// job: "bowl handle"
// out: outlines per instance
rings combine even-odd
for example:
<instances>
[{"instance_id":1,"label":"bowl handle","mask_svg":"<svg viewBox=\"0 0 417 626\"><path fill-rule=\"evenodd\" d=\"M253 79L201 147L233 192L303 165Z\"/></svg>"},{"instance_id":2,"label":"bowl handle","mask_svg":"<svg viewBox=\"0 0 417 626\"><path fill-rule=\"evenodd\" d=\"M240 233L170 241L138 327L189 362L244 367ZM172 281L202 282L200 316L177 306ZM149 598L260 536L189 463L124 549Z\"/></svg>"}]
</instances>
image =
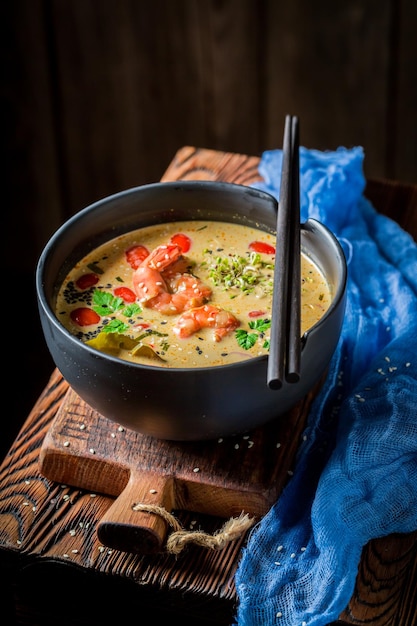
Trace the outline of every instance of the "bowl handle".
<instances>
[{"instance_id":1,"label":"bowl handle","mask_svg":"<svg viewBox=\"0 0 417 626\"><path fill-rule=\"evenodd\" d=\"M166 538L168 527L163 515L164 511L171 512L174 507L175 499L174 478L151 472L145 472L132 469L127 485L101 519L97 528L97 535L100 541L105 545L112 548L133 553L150 554L161 551Z\"/></svg>"}]
</instances>

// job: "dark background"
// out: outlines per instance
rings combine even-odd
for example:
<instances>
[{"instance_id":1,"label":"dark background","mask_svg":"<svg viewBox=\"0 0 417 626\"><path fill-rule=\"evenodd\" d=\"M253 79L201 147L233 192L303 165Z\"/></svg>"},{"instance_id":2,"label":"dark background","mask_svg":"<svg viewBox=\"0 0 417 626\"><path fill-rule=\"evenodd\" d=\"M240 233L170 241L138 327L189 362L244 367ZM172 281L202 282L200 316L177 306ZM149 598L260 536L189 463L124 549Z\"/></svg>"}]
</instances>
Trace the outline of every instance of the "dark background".
<instances>
[{"instance_id":1,"label":"dark background","mask_svg":"<svg viewBox=\"0 0 417 626\"><path fill-rule=\"evenodd\" d=\"M365 173L368 178L388 178L417 183L417 2L411 0L220 0L18 0L0 5L2 75L1 79L3 171L2 215L6 218L2 228L3 282L3 330L8 409L3 409L1 453L6 451L53 369L40 329L34 290L34 275L37 259L48 238L65 219L93 201L126 188L159 180L178 148L187 145L260 155L263 150L281 147L285 114L290 113L300 116L301 144L321 150L362 145L365 151Z\"/></svg>"}]
</instances>

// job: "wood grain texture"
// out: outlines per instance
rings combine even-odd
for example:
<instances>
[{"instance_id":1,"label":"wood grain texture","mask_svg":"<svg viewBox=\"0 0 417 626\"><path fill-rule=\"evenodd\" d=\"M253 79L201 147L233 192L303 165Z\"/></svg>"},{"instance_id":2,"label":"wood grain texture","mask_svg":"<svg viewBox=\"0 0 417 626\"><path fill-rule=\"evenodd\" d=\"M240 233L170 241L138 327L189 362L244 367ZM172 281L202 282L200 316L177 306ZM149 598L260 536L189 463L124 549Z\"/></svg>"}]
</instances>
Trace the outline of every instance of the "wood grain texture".
<instances>
[{"instance_id":1,"label":"wood grain texture","mask_svg":"<svg viewBox=\"0 0 417 626\"><path fill-rule=\"evenodd\" d=\"M43 441L39 457L39 467L41 474L54 481L116 497L115 501L98 526L98 535L106 546L133 552L146 553L161 551L169 529L160 515L134 510L137 504L153 505L171 513L174 508L226 518L238 517L242 512L257 520L267 513L286 484L315 392L311 393L284 417L243 435L205 442L174 442L160 440L124 429L92 410L73 390L69 389L63 402Z\"/></svg>"},{"instance_id":2,"label":"wood grain texture","mask_svg":"<svg viewBox=\"0 0 417 626\"><path fill-rule=\"evenodd\" d=\"M20 624L55 624L57 613L61 626L92 626L128 622L140 612L151 609L156 619L180 618L183 626L231 625L236 604L234 577L245 538L232 542L223 551L213 552L193 545L176 558L163 552L152 556L134 554L104 547L97 537L97 525L114 502L114 498L45 479L39 472L39 454L45 437L68 393L68 386L56 370L3 462L0 471L0 568L6 575L0 593L4 595L3 606L16 613ZM372 541L364 548L352 599L340 618L346 624L365 626L415 626L417 611L417 531L408 535L394 535ZM256 158L239 154L221 153L186 146L177 152L162 179L200 178L251 182L257 179ZM369 196L380 211L406 221L410 231L416 232L417 210L416 188L383 181L368 185ZM187 529L200 527L211 534L219 529L224 520L215 516L177 510L178 518ZM72 593L68 604L68 589L87 589L93 608L81 609L78 594ZM108 602L103 609L103 597L117 597L117 604ZM46 601L44 588L49 589Z\"/></svg>"}]
</instances>

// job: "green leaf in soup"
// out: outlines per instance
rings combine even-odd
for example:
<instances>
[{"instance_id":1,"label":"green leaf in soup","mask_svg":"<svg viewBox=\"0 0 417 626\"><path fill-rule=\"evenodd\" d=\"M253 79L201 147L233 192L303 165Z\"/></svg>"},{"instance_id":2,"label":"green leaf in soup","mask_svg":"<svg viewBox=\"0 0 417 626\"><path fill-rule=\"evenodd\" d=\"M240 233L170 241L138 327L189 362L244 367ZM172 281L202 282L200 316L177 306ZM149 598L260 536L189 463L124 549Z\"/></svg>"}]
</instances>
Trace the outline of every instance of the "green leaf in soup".
<instances>
[{"instance_id":1,"label":"green leaf in soup","mask_svg":"<svg viewBox=\"0 0 417 626\"><path fill-rule=\"evenodd\" d=\"M134 357L135 355L157 360L164 361L151 346L140 341L141 340L134 339L124 334L115 332L107 332L101 331L97 336L92 339L87 341L86 343L97 350L110 354L114 356L118 356L122 350L129 351Z\"/></svg>"},{"instance_id":2,"label":"green leaf in soup","mask_svg":"<svg viewBox=\"0 0 417 626\"><path fill-rule=\"evenodd\" d=\"M154 359L162 361L166 361L149 345L144 343L139 343L136 347L131 350L131 354L134 356L138 355L139 356L146 357L150 359Z\"/></svg>"},{"instance_id":3,"label":"green leaf in soup","mask_svg":"<svg viewBox=\"0 0 417 626\"><path fill-rule=\"evenodd\" d=\"M124 334L113 332L107 332L101 331L97 336L87 341L86 343L98 350L117 356L121 350L130 350L137 346L137 341Z\"/></svg>"}]
</instances>

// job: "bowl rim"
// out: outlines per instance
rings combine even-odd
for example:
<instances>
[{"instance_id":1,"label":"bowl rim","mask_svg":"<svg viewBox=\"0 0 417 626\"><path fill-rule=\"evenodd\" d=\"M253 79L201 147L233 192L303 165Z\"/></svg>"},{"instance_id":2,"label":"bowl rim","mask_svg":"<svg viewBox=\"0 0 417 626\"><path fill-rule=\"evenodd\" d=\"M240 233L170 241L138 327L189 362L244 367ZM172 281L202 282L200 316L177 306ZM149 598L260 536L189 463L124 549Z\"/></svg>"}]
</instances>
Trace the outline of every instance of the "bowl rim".
<instances>
[{"instance_id":1,"label":"bowl rim","mask_svg":"<svg viewBox=\"0 0 417 626\"><path fill-rule=\"evenodd\" d=\"M268 354L251 357L238 362L194 367L184 367L166 368L159 365L136 363L98 350L90 346L68 331L65 326L61 323L50 305L45 290L45 273L48 260L60 241L72 227L76 223L103 207L120 199L161 188L184 189L197 189L222 191L229 190L250 192L259 197L263 197L275 204L278 210L279 203L274 196L262 190L242 184L220 181L181 180L177 181L163 181L132 187L104 197L81 209L62 223L49 239L42 250L37 263L35 273L35 286L38 303L38 307L44 312L50 324L72 344L76 347L81 347L97 359L113 362L118 365L125 364L139 370L159 371L163 370L187 373L191 372L218 369L227 369L239 367L251 367L255 363L268 360ZM320 236L325 238L335 250L340 274L340 280L329 307L322 317L301 336L302 350L306 344L308 337L319 331L336 309L344 304L346 294L347 276L347 261L342 247L336 236L326 225L314 218L309 218L304 222L299 223L301 230L312 232L320 232Z\"/></svg>"}]
</instances>

